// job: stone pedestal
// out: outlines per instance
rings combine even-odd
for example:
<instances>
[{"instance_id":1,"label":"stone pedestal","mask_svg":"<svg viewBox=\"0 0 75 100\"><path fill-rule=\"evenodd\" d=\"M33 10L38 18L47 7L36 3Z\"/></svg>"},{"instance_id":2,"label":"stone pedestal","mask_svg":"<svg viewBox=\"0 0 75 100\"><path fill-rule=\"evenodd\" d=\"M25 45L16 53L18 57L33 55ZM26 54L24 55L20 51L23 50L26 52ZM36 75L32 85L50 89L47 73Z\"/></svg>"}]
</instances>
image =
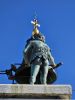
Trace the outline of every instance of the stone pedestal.
<instances>
[{"instance_id":1,"label":"stone pedestal","mask_svg":"<svg viewBox=\"0 0 75 100\"><path fill-rule=\"evenodd\" d=\"M5 98L13 98L13 100L16 99L17 100L19 97L19 100L22 99L20 100L25 99L34 99L32 98L37 99L69 99L67 100L71 99L72 89L70 85L33 85L19 84L0 84L0 100L1 100L5 99L6 100Z\"/></svg>"}]
</instances>

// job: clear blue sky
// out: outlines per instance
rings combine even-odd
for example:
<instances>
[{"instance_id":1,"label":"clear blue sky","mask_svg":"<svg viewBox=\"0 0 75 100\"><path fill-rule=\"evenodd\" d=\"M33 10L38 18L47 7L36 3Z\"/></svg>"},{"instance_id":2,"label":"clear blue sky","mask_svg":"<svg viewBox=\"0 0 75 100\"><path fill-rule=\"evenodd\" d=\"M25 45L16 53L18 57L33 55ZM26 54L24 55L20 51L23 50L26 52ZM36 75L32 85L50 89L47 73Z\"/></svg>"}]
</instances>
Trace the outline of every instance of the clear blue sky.
<instances>
[{"instance_id":1,"label":"clear blue sky","mask_svg":"<svg viewBox=\"0 0 75 100\"><path fill-rule=\"evenodd\" d=\"M50 47L52 49L52 53L55 59L56 64L57 63L61 61L63 61L63 66L62 66L56 70L58 75L58 79L57 80L54 84L71 84L73 89L75 89L75 0L0 0L0 69L2 69L2 70L10 68L10 64L13 63L21 63L23 56L23 52L22 54L25 44L26 40L31 36L33 28L30 22L34 17L35 11L37 12L38 18L41 25L40 30L46 37L46 42ZM8 80L6 75L0 75L0 84L5 83L12 83L12 82ZM73 92L73 98L75 98L74 93L75 95L75 92Z\"/></svg>"}]
</instances>

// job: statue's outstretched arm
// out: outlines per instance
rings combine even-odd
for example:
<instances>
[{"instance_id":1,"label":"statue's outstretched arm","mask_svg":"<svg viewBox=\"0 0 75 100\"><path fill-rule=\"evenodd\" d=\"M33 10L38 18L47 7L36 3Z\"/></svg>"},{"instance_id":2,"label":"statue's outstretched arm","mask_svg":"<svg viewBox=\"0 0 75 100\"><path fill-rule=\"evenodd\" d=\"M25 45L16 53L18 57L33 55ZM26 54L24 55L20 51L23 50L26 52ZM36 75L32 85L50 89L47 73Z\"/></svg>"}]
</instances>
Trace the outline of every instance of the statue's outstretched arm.
<instances>
[{"instance_id":1,"label":"statue's outstretched arm","mask_svg":"<svg viewBox=\"0 0 75 100\"><path fill-rule=\"evenodd\" d=\"M24 53L26 53L31 46L31 44L30 44L24 49Z\"/></svg>"},{"instance_id":2,"label":"statue's outstretched arm","mask_svg":"<svg viewBox=\"0 0 75 100\"><path fill-rule=\"evenodd\" d=\"M48 57L49 61L51 65L56 66L54 59L51 53L52 52L49 52Z\"/></svg>"},{"instance_id":3,"label":"statue's outstretched arm","mask_svg":"<svg viewBox=\"0 0 75 100\"><path fill-rule=\"evenodd\" d=\"M31 46L31 44L30 44L25 47L27 48L24 48L23 53L23 59L25 64L28 64L27 55L27 53Z\"/></svg>"}]
</instances>

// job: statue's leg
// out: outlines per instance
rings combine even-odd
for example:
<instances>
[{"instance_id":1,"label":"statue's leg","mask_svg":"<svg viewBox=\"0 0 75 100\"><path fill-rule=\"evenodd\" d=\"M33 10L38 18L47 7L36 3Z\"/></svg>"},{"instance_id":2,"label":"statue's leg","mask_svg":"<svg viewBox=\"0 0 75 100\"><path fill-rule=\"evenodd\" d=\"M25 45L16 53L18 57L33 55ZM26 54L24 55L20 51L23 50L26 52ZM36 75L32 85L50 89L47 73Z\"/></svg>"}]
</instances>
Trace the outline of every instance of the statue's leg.
<instances>
[{"instance_id":1,"label":"statue's leg","mask_svg":"<svg viewBox=\"0 0 75 100\"><path fill-rule=\"evenodd\" d=\"M48 60L45 60L42 65L40 73L40 76L41 84L46 84L47 82L47 78L48 70L49 66L47 65L49 65Z\"/></svg>"},{"instance_id":2,"label":"statue's leg","mask_svg":"<svg viewBox=\"0 0 75 100\"><path fill-rule=\"evenodd\" d=\"M31 73L30 84L34 84L36 80L36 78L40 68L40 65L36 65L32 64L31 67Z\"/></svg>"}]
</instances>

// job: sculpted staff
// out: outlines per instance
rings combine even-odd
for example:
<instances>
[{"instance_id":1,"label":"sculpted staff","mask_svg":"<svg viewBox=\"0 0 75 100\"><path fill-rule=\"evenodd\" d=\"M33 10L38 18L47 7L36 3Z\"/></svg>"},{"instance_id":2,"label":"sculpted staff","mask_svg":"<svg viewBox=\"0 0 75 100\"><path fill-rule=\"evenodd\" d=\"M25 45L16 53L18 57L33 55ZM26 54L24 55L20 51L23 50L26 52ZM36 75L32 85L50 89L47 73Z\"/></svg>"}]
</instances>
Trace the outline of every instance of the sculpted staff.
<instances>
[{"instance_id":1,"label":"sculpted staff","mask_svg":"<svg viewBox=\"0 0 75 100\"><path fill-rule=\"evenodd\" d=\"M24 50L24 59L26 64L31 67L31 73L30 84L34 84L36 82L36 78L40 70L40 80L41 84L46 84L47 82L47 76L50 63L52 66L56 66L55 61L54 63L54 59L51 54L49 46L45 43L45 37L39 32L38 27L39 26L40 26L35 18L33 22L32 20L32 25L33 23L34 27L31 38L29 40L28 38L27 44Z\"/></svg>"}]
</instances>

